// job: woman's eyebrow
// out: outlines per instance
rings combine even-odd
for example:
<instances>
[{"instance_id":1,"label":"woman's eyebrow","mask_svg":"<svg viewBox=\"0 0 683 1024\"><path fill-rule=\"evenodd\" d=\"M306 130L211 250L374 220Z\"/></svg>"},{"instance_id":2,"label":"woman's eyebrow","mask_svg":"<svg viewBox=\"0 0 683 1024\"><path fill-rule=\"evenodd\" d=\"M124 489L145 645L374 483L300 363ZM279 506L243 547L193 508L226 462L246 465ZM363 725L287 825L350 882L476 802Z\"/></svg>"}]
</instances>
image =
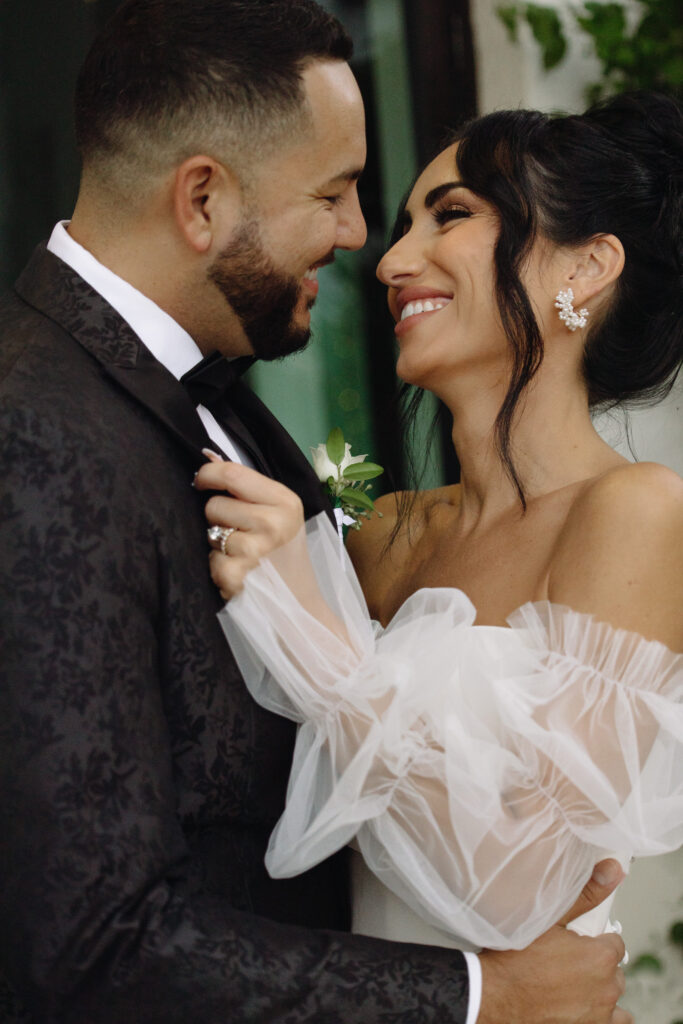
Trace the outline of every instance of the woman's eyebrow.
<instances>
[{"instance_id":1,"label":"woman's eyebrow","mask_svg":"<svg viewBox=\"0 0 683 1024\"><path fill-rule=\"evenodd\" d=\"M430 209L445 195L451 190L465 187L462 182L458 181L443 183L429 191L425 197L424 203L425 209Z\"/></svg>"}]
</instances>

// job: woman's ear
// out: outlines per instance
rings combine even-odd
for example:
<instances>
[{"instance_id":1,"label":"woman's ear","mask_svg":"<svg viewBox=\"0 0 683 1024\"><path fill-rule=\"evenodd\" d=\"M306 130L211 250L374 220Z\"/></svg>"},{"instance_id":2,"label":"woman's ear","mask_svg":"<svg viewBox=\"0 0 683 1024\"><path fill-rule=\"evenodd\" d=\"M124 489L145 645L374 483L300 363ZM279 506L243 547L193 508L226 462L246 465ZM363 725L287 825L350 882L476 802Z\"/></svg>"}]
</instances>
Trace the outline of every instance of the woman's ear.
<instances>
[{"instance_id":1,"label":"woman's ear","mask_svg":"<svg viewBox=\"0 0 683 1024\"><path fill-rule=\"evenodd\" d=\"M173 183L173 210L177 226L188 245L197 253L206 253L214 243L220 246L222 239L229 237L240 216L241 198L239 183L229 168L210 157L197 155L186 159L176 170Z\"/></svg>"},{"instance_id":2,"label":"woman's ear","mask_svg":"<svg viewBox=\"0 0 683 1024\"><path fill-rule=\"evenodd\" d=\"M576 305L582 304L590 299L600 295L619 278L625 262L624 249L619 239L612 234L598 235L576 251L576 258L567 280L574 293Z\"/></svg>"}]
</instances>

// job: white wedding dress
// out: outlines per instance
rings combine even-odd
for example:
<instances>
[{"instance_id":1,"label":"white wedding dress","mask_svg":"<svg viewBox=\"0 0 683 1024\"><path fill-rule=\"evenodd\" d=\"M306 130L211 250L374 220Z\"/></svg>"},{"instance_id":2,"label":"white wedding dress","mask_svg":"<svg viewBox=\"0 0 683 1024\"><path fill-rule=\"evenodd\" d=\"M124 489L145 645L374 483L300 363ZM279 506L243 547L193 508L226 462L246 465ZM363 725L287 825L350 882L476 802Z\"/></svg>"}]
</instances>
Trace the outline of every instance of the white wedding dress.
<instances>
[{"instance_id":1,"label":"white wedding dress","mask_svg":"<svg viewBox=\"0 0 683 1024\"><path fill-rule=\"evenodd\" d=\"M604 851L617 851L621 860L671 851L683 843L683 655L564 607L545 602L524 605L509 617L509 627L474 626L475 608L461 591L443 588L418 591L407 600L385 630L371 622L353 571L326 516L309 523L306 538L320 593L300 585L298 568L306 557L301 538L250 572L243 591L219 615L248 686L258 703L300 723L284 813L271 837L265 864L276 878L298 874L353 841L368 868L354 860L354 928L384 937L468 948L522 948L553 924L572 905ZM605 928L608 909L602 907L582 929L594 933ZM324 601L336 618L326 626Z\"/></svg>"}]
</instances>

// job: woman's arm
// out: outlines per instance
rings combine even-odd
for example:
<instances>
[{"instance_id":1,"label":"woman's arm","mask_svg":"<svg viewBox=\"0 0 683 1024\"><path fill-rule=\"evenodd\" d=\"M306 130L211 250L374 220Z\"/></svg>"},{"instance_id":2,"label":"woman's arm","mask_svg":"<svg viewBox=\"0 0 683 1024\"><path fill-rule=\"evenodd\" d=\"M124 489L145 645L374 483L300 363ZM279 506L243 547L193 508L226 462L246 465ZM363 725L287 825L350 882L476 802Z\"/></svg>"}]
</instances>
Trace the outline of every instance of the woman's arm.
<instances>
[{"instance_id":1,"label":"woman's arm","mask_svg":"<svg viewBox=\"0 0 683 1024\"><path fill-rule=\"evenodd\" d=\"M593 865L595 847L656 852L651 843L671 841L669 825L643 837L640 775L672 702L657 692L660 685L666 690L672 671L661 663L659 646L599 623L590 616L554 605L524 606L529 617L516 629L495 631L492 657L478 641L488 634L473 626L474 609L461 591L428 589L413 596L375 645L361 604L354 621L352 588L332 607L361 641L352 651L322 627L324 609L318 600L291 601L300 587L301 560L296 557L282 577L272 563L253 575L245 596L224 613L233 650L244 641L268 671L251 689L257 700L306 724L299 734L297 762L307 770L291 782L289 805L271 843L268 865L277 875L297 874L357 835L366 858L390 872L389 884L434 921L485 945L524 944L563 911ZM245 467L218 467L233 477L233 491L253 499L262 485ZM335 535L328 539L328 583L344 577ZM238 524L230 505L209 503L209 519ZM645 659L653 669L642 680L636 671ZM229 557L216 556L218 581ZM638 741L621 750L623 730ZM672 745L666 737L662 756L670 761ZM249 515L257 523L263 512L255 507ZM661 799L649 782L642 791ZM680 686L680 658L673 670Z\"/></svg>"}]
</instances>

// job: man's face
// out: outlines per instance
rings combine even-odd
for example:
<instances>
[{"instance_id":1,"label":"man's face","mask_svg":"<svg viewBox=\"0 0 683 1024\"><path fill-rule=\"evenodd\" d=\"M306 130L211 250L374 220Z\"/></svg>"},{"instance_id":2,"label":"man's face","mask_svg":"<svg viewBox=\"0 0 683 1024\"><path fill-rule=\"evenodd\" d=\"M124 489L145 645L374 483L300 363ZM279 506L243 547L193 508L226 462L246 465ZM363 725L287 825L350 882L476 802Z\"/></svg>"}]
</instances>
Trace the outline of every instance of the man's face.
<instances>
[{"instance_id":1,"label":"man's face","mask_svg":"<svg viewBox=\"0 0 683 1024\"><path fill-rule=\"evenodd\" d=\"M265 247L261 238L258 219L245 217L227 249L218 256L209 270L209 278L219 289L236 314L252 352L258 357L265 360L277 359L300 350L307 345L311 329L296 315L304 289L298 277L277 268ZM312 306L315 297L307 295L308 309Z\"/></svg>"},{"instance_id":2,"label":"man's face","mask_svg":"<svg viewBox=\"0 0 683 1024\"><path fill-rule=\"evenodd\" d=\"M316 61L303 74L304 87L312 116L312 127L301 140L268 157L257 169L240 224L209 270L209 277L236 313L244 333L245 348L263 359L276 359L306 346L310 333L310 310L318 293L317 269L333 260L335 248L354 250L363 246L367 232L358 201L357 181L365 161L365 129L362 99L351 70L344 62Z\"/></svg>"}]
</instances>

